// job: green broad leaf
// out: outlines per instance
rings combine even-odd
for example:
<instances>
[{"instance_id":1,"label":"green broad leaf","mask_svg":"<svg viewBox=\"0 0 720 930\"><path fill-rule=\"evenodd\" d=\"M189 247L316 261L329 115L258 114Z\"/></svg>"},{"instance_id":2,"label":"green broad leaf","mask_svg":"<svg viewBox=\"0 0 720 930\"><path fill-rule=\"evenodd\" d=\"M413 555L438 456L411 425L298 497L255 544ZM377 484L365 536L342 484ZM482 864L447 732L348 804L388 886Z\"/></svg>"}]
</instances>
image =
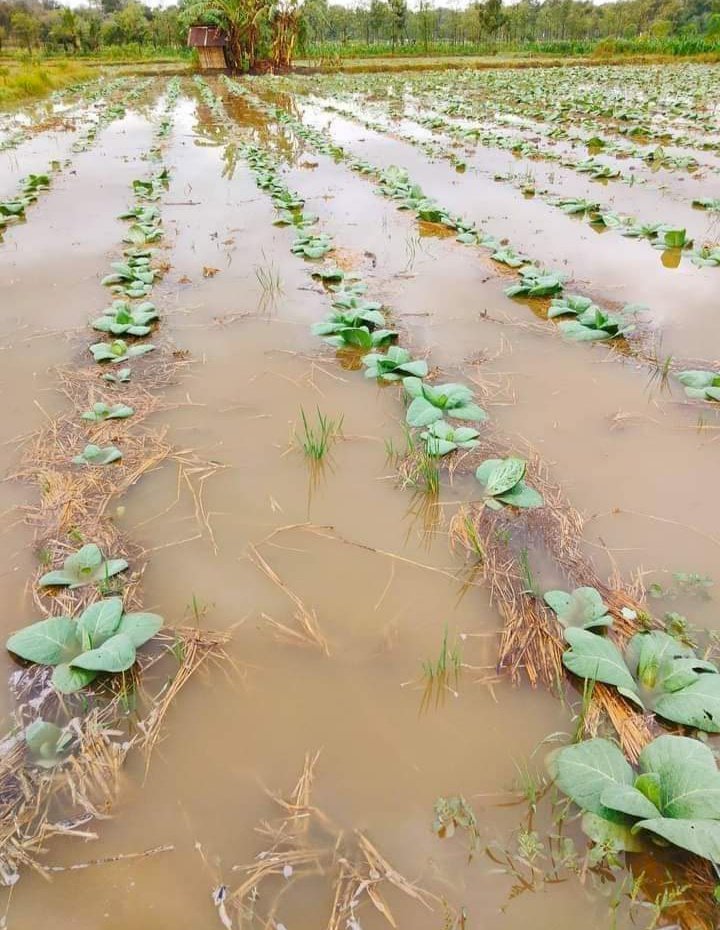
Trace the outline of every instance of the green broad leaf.
<instances>
[{"instance_id":1,"label":"green broad leaf","mask_svg":"<svg viewBox=\"0 0 720 930\"><path fill-rule=\"evenodd\" d=\"M142 646L161 630L164 622L162 617L153 613L137 612L123 615L117 628L117 632L126 635L136 649Z\"/></svg>"},{"instance_id":2,"label":"green broad leaf","mask_svg":"<svg viewBox=\"0 0 720 930\"><path fill-rule=\"evenodd\" d=\"M679 690L657 696L652 704L653 711L659 716L667 720L696 728L709 733L720 733L720 675L704 672L695 681Z\"/></svg>"},{"instance_id":3,"label":"green broad leaf","mask_svg":"<svg viewBox=\"0 0 720 930\"><path fill-rule=\"evenodd\" d=\"M114 373L106 373L102 375L102 379L108 382L120 384L129 382L131 378L131 368L123 368Z\"/></svg>"},{"instance_id":4,"label":"green broad leaf","mask_svg":"<svg viewBox=\"0 0 720 930\"><path fill-rule=\"evenodd\" d=\"M120 623L123 610L122 597L113 597L98 601L86 609L79 618L77 622L79 629L86 636L91 648L95 648L103 643L115 633Z\"/></svg>"},{"instance_id":5,"label":"green broad leaf","mask_svg":"<svg viewBox=\"0 0 720 930\"><path fill-rule=\"evenodd\" d=\"M328 344L340 349L345 346L351 346L368 349L373 347L373 342L372 335L367 327L359 326L361 327L344 327L334 335L326 338L325 340Z\"/></svg>"},{"instance_id":6,"label":"green broad leaf","mask_svg":"<svg viewBox=\"0 0 720 930\"><path fill-rule=\"evenodd\" d=\"M459 448L454 442L434 437L425 432L420 435L425 440L427 453L432 456L441 457Z\"/></svg>"},{"instance_id":7,"label":"green broad leaf","mask_svg":"<svg viewBox=\"0 0 720 930\"><path fill-rule=\"evenodd\" d=\"M66 559L62 571L53 571L42 576L38 583L42 586L59 585L66 585L72 589L88 584L101 582L110 577L128 568L128 564L125 560L119 559L105 561L99 548L94 544L87 544Z\"/></svg>"},{"instance_id":8,"label":"green broad leaf","mask_svg":"<svg viewBox=\"0 0 720 930\"><path fill-rule=\"evenodd\" d=\"M124 633L117 633L97 648L83 653L73 660L72 667L97 672L108 672L115 673L125 671L134 664L136 657L135 647L129 636Z\"/></svg>"},{"instance_id":9,"label":"green broad leaf","mask_svg":"<svg viewBox=\"0 0 720 930\"><path fill-rule=\"evenodd\" d=\"M448 416L458 419L468 420L481 422L487 420L487 413L478 405L474 403L469 403L460 406L446 407L445 412Z\"/></svg>"},{"instance_id":10,"label":"green broad leaf","mask_svg":"<svg viewBox=\"0 0 720 930\"><path fill-rule=\"evenodd\" d=\"M556 782L559 788L581 808L606 819L617 820L617 816L602 803L601 798L604 791L609 787L624 786L632 787L634 779L633 770L617 745L606 739L596 738L562 748L555 757L556 773Z\"/></svg>"},{"instance_id":11,"label":"green broad leaf","mask_svg":"<svg viewBox=\"0 0 720 930\"><path fill-rule=\"evenodd\" d=\"M687 233L685 228L663 228L661 231L662 236L665 246L669 248L683 248L687 242Z\"/></svg>"},{"instance_id":12,"label":"green broad leaf","mask_svg":"<svg viewBox=\"0 0 720 930\"><path fill-rule=\"evenodd\" d=\"M571 648L563 653L562 661L566 668L575 675L584 679L621 687L634 694L637 692L637 686L617 646L608 639L584 629L570 627L565 630L564 636Z\"/></svg>"},{"instance_id":13,"label":"green broad leaf","mask_svg":"<svg viewBox=\"0 0 720 930\"><path fill-rule=\"evenodd\" d=\"M639 759L639 767L642 774L651 774L657 776L660 786L659 809L664 817L684 819L720 819L720 777L712 750L701 741L682 736L664 735L655 739L642 750Z\"/></svg>"},{"instance_id":14,"label":"green broad leaf","mask_svg":"<svg viewBox=\"0 0 720 930\"><path fill-rule=\"evenodd\" d=\"M562 321L557 325L565 337L574 341L604 341L613 338L613 335L604 330L587 327L578 321L575 320L571 321Z\"/></svg>"},{"instance_id":15,"label":"green broad leaf","mask_svg":"<svg viewBox=\"0 0 720 930\"><path fill-rule=\"evenodd\" d=\"M443 410L449 410L466 406L473 401L473 393L466 385L453 383L434 385L423 383L422 388L422 394L429 401Z\"/></svg>"},{"instance_id":16,"label":"green broad leaf","mask_svg":"<svg viewBox=\"0 0 720 930\"><path fill-rule=\"evenodd\" d=\"M553 298L547 313L548 319L552 319L564 315L575 315L583 313L595 307L591 299L577 295L566 295L561 298Z\"/></svg>"},{"instance_id":17,"label":"green broad leaf","mask_svg":"<svg viewBox=\"0 0 720 930\"><path fill-rule=\"evenodd\" d=\"M487 495L497 496L508 491L523 479L526 469L526 462L522 459L510 457L498 462L490 471L485 482Z\"/></svg>"},{"instance_id":18,"label":"green broad leaf","mask_svg":"<svg viewBox=\"0 0 720 930\"><path fill-rule=\"evenodd\" d=\"M599 592L594 587L581 587L570 592L555 590L546 592L544 596L545 603L556 613L558 619L563 626L581 627L585 629L592 629L596 627L608 627L612 625L612 620L607 614L607 609Z\"/></svg>"},{"instance_id":19,"label":"green broad leaf","mask_svg":"<svg viewBox=\"0 0 720 930\"><path fill-rule=\"evenodd\" d=\"M428 366L426 361L422 360L411 360L398 366L396 370L400 371L402 377L408 375L421 378L426 376L428 373Z\"/></svg>"},{"instance_id":20,"label":"green broad leaf","mask_svg":"<svg viewBox=\"0 0 720 930\"><path fill-rule=\"evenodd\" d=\"M659 810L659 807L662 803L662 792L660 776L655 773L646 773L638 776L635 780L634 786L638 790Z\"/></svg>"},{"instance_id":21,"label":"green broad leaf","mask_svg":"<svg viewBox=\"0 0 720 930\"><path fill-rule=\"evenodd\" d=\"M662 666L677 659L684 658L695 659L695 654L691 647L687 646L676 639L661 631L654 630L637 633L630 640L625 651L625 659L631 673L638 678L645 687L654 688Z\"/></svg>"},{"instance_id":22,"label":"green broad leaf","mask_svg":"<svg viewBox=\"0 0 720 930\"><path fill-rule=\"evenodd\" d=\"M536 490L528 486L521 479L514 487L503 493L495 495L495 499L512 506L522 509L533 509L543 506L544 500L541 494Z\"/></svg>"},{"instance_id":23,"label":"green broad leaf","mask_svg":"<svg viewBox=\"0 0 720 930\"><path fill-rule=\"evenodd\" d=\"M82 545L81 549L67 557L64 563L64 569L70 574L75 574L79 577L92 574L94 570L101 566L103 559L102 553L99 547L93 543Z\"/></svg>"},{"instance_id":24,"label":"green broad leaf","mask_svg":"<svg viewBox=\"0 0 720 930\"><path fill-rule=\"evenodd\" d=\"M122 459L122 453L114 446L101 447L94 444L87 444L82 454L75 456L72 460L73 464L84 465L106 465Z\"/></svg>"},{"instance_id":25,"label":"green broad leaf","mask_svg":"<svg viewBox=\"0 0 720 930\"><path fill-rule=\"evenodd\" d=\"M342 281L345 276L345 274L343 270L335 266L330 266L326 268L317 269L312 272L312 277L329 282L337 282Z\"/></svg>"},{"instance_id":26,"label":"green broad leaf","mask_svg":"<svg viewBox=\"0 0 720 930\"><path fill-rule=\"evenodd\" d=\"M96 678L97 672L76 668L66 663L63 663L56 666L53 670L51 681L56 690L63 694L70 694L82 689Z\"/></svg>"},{"instance_id":27,"label":"green broad leaf","mask_svg":"<svg viewBox=\"0 0 720 930\"><path fill-rule=\"evenodd\" d=\"M111 343L98 343L90 346L90 350L96 362L109 361L114 364L125 361L129 358L135 357L139 357L154 350L154 346L150 344L146 344L134 346L130 346L123 340L115 340Z\"/></svg>"},{"instance_id":28,"label":"green broad leaf","mask_svg":"<svg viewBox=\"0 0 720 930\"><path fill-rule=\"evenodd\" d=\"M398 336L398 332L387 329L377 329L371 333L371 343L372 347L381 347L386 345Z\"/></svg>"},{"instance_id":29,"label":"green broad leaf","mask_svg":"<svg viewBox=\"0 0 720 930\"><path fill-rule=\"evenodd\" d=\"M41 719L36 719L26 728L23 734L27 748L32 757L32 761L37 765L44 768L52 768L61 761L61 751L64 740L63 730L55 724Z\"/></svg>"},{"instance_id":30,"label":"green broad leaf","mask_svg":"<svg viewBox=\"0 0 720 930\"><path fill-rule=\"evenodd\" d=\"M452 428L452 437L455 442L462 446L466 443L473 443L474 448L477 444L476 439L480 434L477 430L471 427L461 427Z\"/></svg>"},{"instance_id":31,"label":"green broad leaf","mask_svg":"<svg viewBox=\"0 0 720 930\"><path fill-rule=\"evenodd\" d=\"M687 370L679 372L677 376L679 381L685 386L691 388L704 389L708 387L720 385L720 375L714 371L696 370Z\"/></svg>"},{"instance_id":32,"label":"green broad leaf","mask_svg":"<svg viewBox=\"0 0 720 930\"><path fill-rule=\"evenodd\" d=\"M660 812L654 804L640 791L636 787L625 784L615 784L606 786L601 795L601 804L605 807L634 818L654 818L660 816Z\"/></svg>"},{"instance_id":33,"label":"green broad leaf","mask_svg":"<svg viewBox=\"0 0 720 930\"><path fill-rule=\"evenodd\" d=\"M636 833L642 830L653 834L676 846L716 863L720 861L720 821L709 819L695 819L691 820L663 818L665 817L639 821L632 829Z\"/></svg>"},{"instance_id":34,"label":"green broad leaf","mask_svg":"<svg viewBox=\"0 0 720 930\"><path fill-rule=\"evenodd\" d=\"M403 379L403 387L408 396L412 398L423 397L423 381L418 377L407 377Z\"/></svg>"},{"instance_id":35,"label":"green broad leaf","mask_svg":"<svg viewBox=\"0 0 720 930\"><path fill-rule=\"evenodd\" d=\"M678 659L664 662L660 667L657 682L657 686L664 692L670 693L679 691L699 680L701 673L718 674L715 666L704 660L686 658L688 659Z\"/></svg>"},{"instance_id":36,"label":"green broad leaf","mask_svg":"<svg viewBox=\"0 0 720 930\"><path fill-rule=\"evenodd\" d=\"M54 666L72 659L81 651L82 645L80 633L74 620L65 616L47 618L30 625L11 635L6 642L6 649L23 659L40 664Z\"/></svg>"},{"instance_id":37,"label":"green broad leaf","mask_svg":"<svg viewBox=\"0 0 720 930\"><path fill-rule=\"evenodd\" d=\"M63 570L55 570L44 574L40 579L38 583L42 586L66 586L72 584L73 577Z\"/></svg>"},{"instance_id":38,"label":"green broad leaf","mask_svg":"<svg viewBox=\"0 0 720 930\"><path fill-rule=\"evenodd\" d=\"M639 836L633 833L631 825L626 823L611 822L596 814L587 811L582 818L581 825L584 833L595 843L604 847L609 847L618 852L641 852L645 848Z\"/></svg>"},{"instance_id":39,"label":"green broad leaf","mask_svg":"<svg viewBox=\"0 0 720 930\"><path fill-rule=\"evenodd\" d=\"M489 478L492 473L503 461L502 459L486 459L476 470L476 479L482 484L486 485Z\"/></svg>"},{"instance_id":40,"label":"green broad leaf","mask_svg":"<svg viewBox=\"0 0 720 930\"><path fill-rule=\"evenodd\" d=\"M41 719L37 719L27 726L23 734L27 746L34 753L47 755L46 747L51 747L53 753L62 735L62 729L55 724Z\"/></svg>"},{"instance_id":41,"label":"green broad leaf","mask_svg":"<svg viewBox=\"0 0 720 930\"><path fill-rule=\"evenodd\" d=\"M414 398L408 408L406 416L406 420L409 425L415 427L423 427L443 418L443 410L430 403L425 397L420 396ZM407 378L403 380L405 384L412 379Z\"/></svg>"},{"instance_id":42,"label":"green broad leaf","mask_svg":"<svg viewBox=\"0 0 720 930\"><path fill-rule=\"evenodd\" d=\"M686 396L693 399L705 400L707 397L707 391L711 389L700 389L696 388L686 387L685 392Z\"/></svg>"},{"instance_id":43,"label":"green broad leaf","mask_svg":"<svg viewBox=\"0 0 720 930\"><path fill-rule=\"evenodd\" d=\"M85 420L96 421L102 421L110 419L121 419L130 417L134 412L133 408L123 404L108 405L102 402L98 402L93 405L91 410L83 413L81 418Z\"/></svg>"}]
</instances>

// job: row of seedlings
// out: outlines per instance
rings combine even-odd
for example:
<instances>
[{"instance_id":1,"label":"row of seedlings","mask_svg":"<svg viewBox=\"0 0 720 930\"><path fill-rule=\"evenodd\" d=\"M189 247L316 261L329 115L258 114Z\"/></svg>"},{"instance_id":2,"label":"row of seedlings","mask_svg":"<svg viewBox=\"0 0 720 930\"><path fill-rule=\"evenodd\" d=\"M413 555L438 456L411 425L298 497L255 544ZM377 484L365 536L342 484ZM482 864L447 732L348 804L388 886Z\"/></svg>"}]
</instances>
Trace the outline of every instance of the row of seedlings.
<instances>
[{"instance_id":1,"label":"row of seedlings","mask_svg":"<svg viewBox=\"0 0 720 930\"><path fill-rule=\"evenodd\" d=\"M628 340L636 330L635 316L645 308L639 305L626 305L620 313L606 310L585 295L564 293L565 275L559 272L544 270L533 264L530 257L515 250L509 242L482 231L461 217L453 215L424 194L420 186L413 182L405 169L394 167L380 169L365 160L355 158L341 146L328 140L322 133L307 126L280 107L268 104L230 79L224 78L225 85L233 93L241 94L255 106L288 127L317 151L348 163L351 169L377 182L380 193L398 202L398 209L413 211L418 221L437 224L456 232L456 241L468 246L479 246L490 250L490 259L518 273L519 281L505 288L507 297L526 299L549 299L546 314L549 320L558 320L558 327L563 336L572 341L609 343ZM709 367L705 369L678 370L676 375L689 398L717 402L719 395L720 373ZM642 360L642 353L639 347L635 354Z\"/></svg>"},{"instance_id":2,"label":"row of seedlings","mask_svg":"<svg viewBox=\"0 0 720 930\"><path fill-rule=\"evenodd\" d=\"M645 222L625 213L619 213L603 205L600 201L577 197L561 197L547 196L545 201L568 215L586 219L591 227L611 229L624 237L648 242L655 249L664 253L662 262L674 268L683 255L688 255L692 264L698 267L720 267L720 245L716 242L703 243L694 248L695 242L684 227L667 223ZM359 122L366 128L382 134L389 134L405 142L419 147L432 157L448 158L457 168L465 169L468 165L454 153L434 144L421 140L415 135L397 128L390 129L385 123L359 115L351 109L343 108L334 103L322 105L325 110ZM619 171L590 159L580 163L572 163L565 159L558 159L562 165L589 175L592 179L603 180L620 177ZM525 197L538 193L533 185L522 177L517 184ZM538 157L533 151L508 146L513 151L530 158ZM711 199L693 201L700 209L709 209ZM495 181L515 180L513 175L495 175ZM423 125L433 118L425 116L416 121ZM636 182L632 175L624 180ZM463 130L461 135L466 136L468 130Z\"/></svg>"},{"instance_id":3,"label":"row of seedlings","mask_svg":"<svg viewBox=\"0 0 720 930\"><path fill-rule=\"evenodd\" d=\"M551 762L558 787L584 810L582 826L593 843L616 852L644 850L653 839L686 850L711 863L717 861L720 848L720 779L713 753L701 739L667 734L654 737L646 711L663 721L707 733L720 733L720 674L716 665L686 642L658 627L633 596L620 589L605 589L572 546L564 552L552 552L569 572L596 581L567 591L549 591L533 600L532 611L543 623L566 672L586 683L585 694L603 707L622 738L625 752L613 741L603 738L582 739L556 753ZM427 363L396 344L398 334L391 329L380 304L366 299L366 284L333 265L322 264L311 275L324 282L332 300L332 311L313 331L334 348L359 350L366 377L383 382L401 382L408 402L407 425L419 430L428 456L437 457L481 446L479 430L465 425L487 419L468 388L459 384L438 385L429 382ZM517 511L536 511L550 521L546 535L556 539L562 521L557 504L525 481L527 462L514 456L483 460L474 474L484 489L477 511L494 516L480 546L478 534L474 544L487 558L491 533L512 524ZM240 148L260 188L271 196L281 224L297 228L291 251L315 263L333 251L333 240L318 229L316 217L305 212L303 198L284 184L277 164L263 148L247 143ZM689 784L698 801L679 798L674 786ZM615 640L625 644L624 656Z\"/></svg>"},{"instance_id":4,"label":"row of seedlings","mask_svg":"<svg viewBox=\"0 0 720 930\"><path fill-rule=\"evenodd\" d=\"M27 518L36 528L43 571L33 589L34 602L46 618L28 625L9 636L7 650L26 665L12 676L17 728L5 741L0 777L4 842L0 854L0 875L5 883L13 885L26 865L44 871L39 858L52 835L87 835L85 824L111 805L120 787L120 769L129 750L135 746L149 753L157 739L168 707L179 689L208 657L220 654L225 637L188 628L165 629L162 616L143 610L139 587L144 568L142 553L122 538L108 504L172 452L161 436L140 425L159 406L153 390L169 382L177 366L171 355L139 370L133 364L155 348L144 340L160 318L149 298L160 273L150 247L162 238L161 216L157 204L169 178L166 168L132 184L136 203L123 215L129 222L122 260L103 281L116 298L90 325L112 338L89 346L94 365L59 372L61 388L73 409L41 431L28 448L17 477L39 481L42 496ZM177 668L166 666L171 654Z\"/></svg>"},{"instance_id":5,"label":"row of seedlings","mask_svg":"<svg viewBox=\"0 0 720 930\"><path fill-rule=\"evenodd\" d=\"M53 160L47 173L32 173L21 179L19 189L13 197L0 201L0 243L3 231L8 226L25 220L28 208L34 204L42 193L48 191L51 185L51 172L60 170L60 163ZM106 94L116 92L127 83L123 78L105 87L98 90L101 109L98 117L73 145L72 152L86 151L95 141L100 130L115 120L122 118L127 114L124 104L110 102L105 99ZM136 100L150 85L149 80L142 83L127 95L126 101Z\"/></svg>"}]
</instances>

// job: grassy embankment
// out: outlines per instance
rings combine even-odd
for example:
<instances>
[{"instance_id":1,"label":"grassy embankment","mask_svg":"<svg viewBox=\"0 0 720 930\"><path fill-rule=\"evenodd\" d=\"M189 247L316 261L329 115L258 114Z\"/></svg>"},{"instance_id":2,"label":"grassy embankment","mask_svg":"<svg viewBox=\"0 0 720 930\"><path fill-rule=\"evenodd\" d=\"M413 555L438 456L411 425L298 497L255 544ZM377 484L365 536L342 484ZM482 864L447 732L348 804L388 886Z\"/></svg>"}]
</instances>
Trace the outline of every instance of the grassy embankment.
<instances>
[{"instance_id":1,"label":"grassy embankment","mask_svg":"<svg viewBox=\"0 0 720 930\"><path fill-rule=\"evenodd\" d=\"M40 98L54 90L60 89L69 84L86 79L92 75L92 71L86 64L66 59L47 60L39 59L20 60L3 57L0 61L0 107L7 107L32 99Z\"/></svg>"}]
</instances>

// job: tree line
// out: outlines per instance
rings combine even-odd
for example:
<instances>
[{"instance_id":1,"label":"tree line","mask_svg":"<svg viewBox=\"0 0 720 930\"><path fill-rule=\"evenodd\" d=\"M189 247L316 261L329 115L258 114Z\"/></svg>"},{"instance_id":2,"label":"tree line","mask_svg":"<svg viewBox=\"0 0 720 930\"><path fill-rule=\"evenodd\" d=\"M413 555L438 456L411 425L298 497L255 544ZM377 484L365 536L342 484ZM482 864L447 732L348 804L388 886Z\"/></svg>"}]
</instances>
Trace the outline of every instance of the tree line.
<instances>
[{"instance_id":1,"label":"tree line","mask_svg":"<svg viewBox=\"0 0 720 930\"><path fill-rule=\"evenodd\" d=\"M603 42L622 51L644 48L689 53L720 48L720 0L617 0L596 6L591 0L523 0L508 6L500 0L474 0L461 8L459 0L452 0L452 5L434 5L432 0L418 0L411 10L406 0L356 0L348 6L316 0L184 0L177 6L153 9L134 0L93 0L86 6L71 9L53 0L0 0L0 50L12 47L32 51L90 54L131 47L149 54L160 49L179 52L185 45L188 24L199 23L221 26L229 35L228 57L235 68L252 67L264 59L287 66L296 52L313 57L393 53L492 52L504 49L585 52Z\"/></svg>"},{"instance_id":2,"label":"tree line","mask_svg":"<svg viewBox=\"0 0 720 930\"><path fill-rule=\"evenodd\" d=\"M720 0L618 0L599 5L587 0L520 0L512 5L504 5L502 0L474 0L467 5L435 6L428 0L418 0L415 9L409 9L406 0L361 0L349 7L322 0L307 0L304 7L305 43L308 47L357 50L361 45L371 54L373 48L398 51L408 47L416 51L444 48L461 51L466 47L489 49L500 47L545 46L548 51L575 43L585 44L588 48L605 39L637 45L642 40L659 44L668 39L678 40L678 47L697 48L720 46Z\"/></svg>"}]
</instances>

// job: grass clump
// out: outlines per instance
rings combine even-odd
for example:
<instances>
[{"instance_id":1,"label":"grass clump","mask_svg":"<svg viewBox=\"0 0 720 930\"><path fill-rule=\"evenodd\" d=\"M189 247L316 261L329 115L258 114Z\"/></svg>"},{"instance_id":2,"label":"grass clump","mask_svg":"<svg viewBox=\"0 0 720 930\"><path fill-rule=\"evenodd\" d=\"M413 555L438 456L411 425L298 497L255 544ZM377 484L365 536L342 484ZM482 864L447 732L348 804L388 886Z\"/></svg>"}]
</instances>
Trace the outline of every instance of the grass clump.
<instances>
[{"instance_id":1,"label":"grass clump","mask_svg":"<svg viewBox=\"0 0 720 930\"><path fill-rule=\"evenodd\" d=\"M7 106L27 100L42 97L50 92L87 78L92 74L91 69L83 64L65 61L54 62L39 60L17 61L0 67L0 106Z\"/></svg>"},{"instance_id":2,"label":"grass clump","mask_svg":"<svg viewBox=\"0 0 720 930\"><path fill-rule=\"evenodd\" d=\"M316 462L323 461L333 443L342 436L343 417L332 418L322 413L319 408L316 408L316 419L314 423L310 421L303 408L301 408L301 417L303 429L302 434L295 436L307 457Z\"/></svg>"}]
</instances>

